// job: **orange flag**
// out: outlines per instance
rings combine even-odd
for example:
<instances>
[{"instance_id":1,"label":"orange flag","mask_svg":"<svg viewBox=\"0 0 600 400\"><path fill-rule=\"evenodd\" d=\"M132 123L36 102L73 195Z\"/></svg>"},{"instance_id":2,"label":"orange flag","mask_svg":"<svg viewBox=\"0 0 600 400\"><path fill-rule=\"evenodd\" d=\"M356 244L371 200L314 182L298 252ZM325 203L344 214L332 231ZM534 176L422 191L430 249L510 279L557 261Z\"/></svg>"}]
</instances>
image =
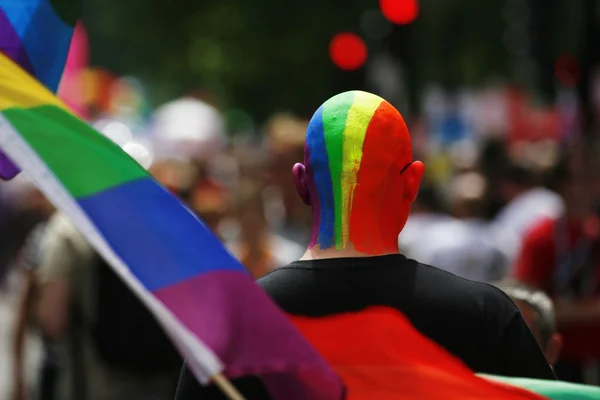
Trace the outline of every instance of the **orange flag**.
<instances>
[{"instance_id":1,"label":"orange flag","mask_svg":"<svg viewBox=\"0 0 600 400\"><path fill-rule=\"evenodd\" d=\"M292 321L341 377L345 382L348 392L347 400L410 400L453 399L470 400L474 399L499 400L544 400L544 397L510 385L500 385L478 377L460 361L449 354L442 348L419 333L401 313L386 307L374 307L355 313L351 313L319 318L292 317Z\"/></svg>"}]
</instances>

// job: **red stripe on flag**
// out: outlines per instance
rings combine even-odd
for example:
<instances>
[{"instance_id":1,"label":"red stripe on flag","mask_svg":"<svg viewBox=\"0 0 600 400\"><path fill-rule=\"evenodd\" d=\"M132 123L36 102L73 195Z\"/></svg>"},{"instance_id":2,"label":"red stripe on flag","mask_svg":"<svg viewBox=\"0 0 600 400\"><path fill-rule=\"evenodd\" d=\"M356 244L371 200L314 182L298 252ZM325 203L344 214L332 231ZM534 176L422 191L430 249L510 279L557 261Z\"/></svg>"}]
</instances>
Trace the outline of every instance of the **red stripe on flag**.
<instances>
[{"instance_id":1,"label":"red stripe on flag","mask_svg":"<svg viewBox=\"0 0 600 400\"><path fill-rule=\"evenodd\" d=\"M523 389L506 385L498 385L477 376L460 361L452 356L439 346L420 334L403 315L392 309L385 307L375 307L356 313L351 313L319 318L291 317L294 324L317 349L326 360L343 379L348 389L348 400L412 400L453 399L472 400L479 399L518 400L543 400L543 397Z\"/></svg>"}]
</instances>

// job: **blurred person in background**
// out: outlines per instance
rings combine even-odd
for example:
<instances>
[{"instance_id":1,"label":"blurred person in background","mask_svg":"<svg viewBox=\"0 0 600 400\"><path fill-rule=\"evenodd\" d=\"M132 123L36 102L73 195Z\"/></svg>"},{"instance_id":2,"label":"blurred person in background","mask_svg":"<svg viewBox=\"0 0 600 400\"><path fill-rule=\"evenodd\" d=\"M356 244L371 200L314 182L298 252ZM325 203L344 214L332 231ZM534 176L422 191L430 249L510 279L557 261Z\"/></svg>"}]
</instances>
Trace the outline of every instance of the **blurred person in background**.
<instances>
[{"instance_id":1,"label":"blurred person in background","mask_svg":"<svg viewBox=\"0 0 600 400\"><path fill-rule=\"evenodd\" d=\"M12 225L12 221L15 216L15 197L12 191L5 185L0 185L0 239L1 237L0 246L0 288L2 287L3 277L9 266L9 261L12 257L12 247L8 245L7 240L9 238L10 228Z\"/></svg>"},{"instance_id":2,"label":"blurred person in background","mask_svg":"<svg viewBox=\"0 0 600 400\"><path fill-rule=\"evenodd\" d=\"M564 206L562 198L555 192L543 187L537 183L533 171L515 162L511 162L501 169L502 173L499 186L501 198L505 202L505 206L501 209L494 219L493 223L496 227L513 236L510 245L504 246L511 263L515 260L525 234L529 229L541 220L548 218L556 218L563 212Z\"/></svg>"},{"instance_id":3,"label":"blurred person in background","mask_svg":"<svg viewBox=\"0 0 600 400\"><path fill-rule=\"evenodd\" d=\"M507 200L502 193L502 184L505 167L510 164L506 140L502 138L491 137L484 140L481 144L480 154L477 160L477 167L486 179L488 183L488 190L486 194L486 218L492 220L506 204Z\"/></svg>"},{"instance_id":4,"label":"blurred person in background","mask_svg":"<svg viewBox=\"0 0 600 400\"><path fill-rule=\"evenodd\" d=\"M94 250L63 214L56 214L48 223L44 238L45 244L38 272L41 285L37 312L43 334L57 347L61 364L57 397L61 399L103 400L114 399L168 399L173 389L172 376L162 369L168 368L166 357L157 347L162 347L156 328L162 331L149 313L125 284ZM157 326L150 326L153 321Z\"/></svg>"},{"instance_id":5,"label":"blurred person in background","mask_svg":"<svg viewBox=\"0 0 600 400\"><path fill-rule=\"evenodd\" d=\"M550 365L554 366L557 362L562 346L562 338L556 329L556 323L554 306L552 301L544 292L514 281L506 280L494 285L507 294L515 303L520 310L531 331L537 340L547 359Z\"/></svg>"},{"instance_id":6,"label":"blurred person in background","mask_svg":"<svg viewBox=\"0 0 600 400\"><path fill-rule=\"evenodd\" d=\"M301 247L295 243L287 240L271 232L266 220L263 191L261 183L251 180L243 180L239 186L236 204L236 216L239 222L240 230L239 237L227 245L233 253L250 272L257 279L265 275L278 267L296 259L302 251Z\"/></svg>"},{"instance_id":7,"label":"blurred person in background","mask_svg":"<svg viewBox=\"0 0 600 400\"><path fill-rule=\"evenodd\" d=\"M37 224L47 219L48 204L45 198L28 179L25 175L21 174L13 180L2 185L0 216L2 218L0 225L0 289L9 283L7 279L10 269L28 235Z\"/></svg>"},{"instance_id":8,"label":"blurred person in background","mask_svg":"<svg viewBox=\"0 0 600 400\"><path fill-rule=\"evenodd\" d=\"M181 160L168 158L156 160L149 169L150 174L168 190L181 199L185 201L189 200L194 183L198 180L202 170L194 162L187 160Z\"/></svg>"},{"instance_id":9,"label":"blurred person in background","mask_svg":"<svg viewBox=\"0 0 600 400\"><path fill-rule=\"evenodd\" d=\"M538 223L525 236L522 248L514 268L514 275L517 280L543 290L553 298L555 303L557 327L563 338L563 350L556 368L557 375L560 379L579 383L600 384L597 364L600 359L600 260L600 244L598 228L598 215L593 215L591 202L589 172L583 153L574 153L565 155L554 172L554 186L565 201L565 212L557 218L548 218Z\"/></svg>"},{"instance_id":10,"label":"blurred person in background","mask_svg":"<svg viewBox=\"0 0 600 400\"><path fill-rule=\"evenodd\" d=\"M399 248L401 253L406 255L411 258L416 258L413 254L413 249L416 249L419 245L423 236L423 231L432 226L435 227L437 223L445 222L453 219L445 212L442 200L438 190L431 182L423 182L416 200L411 208L409 217L401 235L399 235Z\"/></svg>"},{"instance_id":11,"label":"blurred person in background","mask_svg":"<svg viewBox=\"0 0 600 400\"><path fill-rule=\"evenodd\" d=\"M151 138L159 161L151 170L154 176L183 201L218 235L220 223L226 213L229 206L225 188L209 176L209 160L225 150L226 142L225 120L218 109L209 101L210 93L204 90L193 90L185 96L162 105L155 110L152 116Z\"/></svg>"},{"instance_id":12,"label":"blurred person in background","mask_svg":"<svg viewBox=\"0 0 600 400\"><path fill-rule=\"evenodd\" d=\"M406 223L411 205L416 199L425 165L413 160L409 133L401 115L390 103L370 93L355 91L335 95L316 111L307 130L304 164L298 163L293 166L293 180L302 203L311 207L313 214L313 229L308 248L301 259L279 268L260 279L258 283L285 312L298 316L317 317L359 311L371 306L386 306L402 312L420 332L460 359L474 371L483 373L544 379L556 378L518 309L502 291L491 286L467 280L407 258L398 252L398 236ZM219 397L214 386L201 387L188 368L184 367L176 396L176 400L188 400ZM250 399L268 398L259 379L246 378L233 382ZM347 121L348 110L352 110L354 122L350 130L338 121ZM330 161L331 154L341 154L336 163ZM341 140L351 148L341 152ZM262 395L249 397L247 392L259 393L262 386ZM344 194L343 185L355 188ZM338 153L330 152L329 146L337 147ZM336 201L340 204L351 204L350 208L336 205ZM360 163L353 157L361 153ZM423 241L432 242L425 235Z\"/></svg>"},{"instance_id":13,"label":"blurred person in background","mask_svg":"<svg viewBox=\"0 0 600 400\"><path fill-rule=\"evenodd\" d=\"M45 219L36 225L30 233L15 262L15 266L22 279L20 302L17 309L17 314L14 327L13 348L13 372L14 376L13 395L13 400L24 400L32 397L31 393L39 390L38 398L51 400L56 398L55 387L58 370L58 362L56 353L50 341L42 337L43 346L42 351L41 370L34 374L34 382L30 382L28 348L31 343L30 337L35 326L34 311L35 299L38 293L38 283L36 271L40 264L44 237L47 220L55 210L52 204L39 193L43 206Z\"/></svg>"},{"instance_id":14,"label":"blurred person in background","mask_svg":"<svg viewBox=\"0 0 600 400\"><path fill-rule=\"evenodd\" d=\"M236 216L239 222L240 230L239 238L228 246L240 261L250 272L257 279L272 271L278 265L274 255L279 249L274 248L272 244L264 210L264 204L262 196L261 186L258 183L250 181L241 181L239 188L239 194L236 200Z\"/></svg>"},{"instance_id":15,"label":"blurred person in background","mask_svg":"<svg viewBox=\"0 0 600 400\"><path fill-rule=\"evenodd\" d=\"M15 339L14 321L17 317L23 286L27 286L27 280L23 278L22 272L18 265L19 256L30 232L41 222L46 219L51 207L44 197L35 187L24 173L9 182L3 182L0 195L0 262L0 354L5 354L0 360L0 370L5 372L0 374L0 398L10 398L16 378L15 373L14 343ZM21 360L26 366L27 372L33 372L31 368L37 361L36 357L40 346L39 338L34 335L28 335L30 350ZM36 377L30 373L26 377L21 375L23 386L35 385Z\"/></svg>"},{"instance_id":16,"label":"blurred person in background","mask_svg":"<svg viewBox=\"0 0 600 400\"><path fill-rule=\"evenodd\" d=\"M177 365L181 363L179 355L151 313L115 272L92 247L63 214L57 213L48 222L44 235L44 244L37 272L40 284L37 314L43 334L56 345L61 361L57 398L68 400L162 400L171 398L177 381ZM158 181L173 188L173 181L169 181L159 174Z\"/></svg>"},{"instance_id":17,"label":"blurred person in background","mask_svg":"<svg viewBox=\"0 0 600 400\"><path fill-rule=\"evenodd\" d=\"M308 122L286 113L276 114L267 122L265 130L265 146L269 163L269 176L268 180L271 184L265 188L267 212L271 224L277 233L286 239L296 243L303 247L307 245L306 238L309 234L311 218L310 214L298 199L293 184L289 179L289 165L302 160L302 155L304 151L304 138Z\"/></svg>"},{"instance_id":18,"label":"blurred person in background","mask_svg":"<svg viewBox=\"0 0 600 400\"><path fill-rule=\"evenodd\" d=\"M422 230L419 240L411 249L410 256L426 264L432 265L461 277L480 282L489 282L503 278L506 273L506 261L495 240L495 233L483 217L484 196L486 189L486 181L478 172L465 172L456 176L450 185L450 206L453 217L429 226Z\"/></svg>"},{"instance_id":19,"label":"blurred person in background","mask_svg":"<svg viewBox=\"0 0 600 400\"><path fill-rule=\"evenodd\" d=\"M221 114L215 107L208 103L193 97L187 96L172 101L158 107L152 115L152 137L153 145L159 158L171 158L183 160L205 159L221 151L226 143L225 130L225 123Z\"/></svg>"},{"instance_id":20,"label":"blurred person in background","mask_svg":"<svg viewBox=\"0 0 600 400\"><path fill-rule=\"evenodd\" d=\"M230 210L230 196L225 188L209 179L204 179L197 181L191 189L188 202L190 207L195 214L202 219L207 226L211 229L213 233L222 239L220 230L221 223L228 214Z\"/></svg>"}]
</instances>

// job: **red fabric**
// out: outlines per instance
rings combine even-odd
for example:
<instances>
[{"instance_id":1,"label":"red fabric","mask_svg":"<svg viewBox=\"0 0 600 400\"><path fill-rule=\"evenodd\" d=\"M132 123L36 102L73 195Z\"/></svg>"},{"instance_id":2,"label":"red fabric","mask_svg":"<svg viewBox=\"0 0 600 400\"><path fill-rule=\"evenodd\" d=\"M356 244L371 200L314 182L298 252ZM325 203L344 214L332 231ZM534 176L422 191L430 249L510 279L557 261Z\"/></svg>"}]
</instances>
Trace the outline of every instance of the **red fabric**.
<instances>
[{"instance_id":1,"label":"red fabric","mask_svg":"<svg viewBox=\"0 0 600 400\"><path fill-rule=\"evenodd\" d=\"M420 334L405 317L396 311L385 307L375 307L359 312L320 318L291 317L296 326L342 378L347 386L348 394L347 400L462 399L543 400L543 397L519 388L494 383L478 377L458 360L451 356L443 349Z\"/></svg>"},{"instance_id":2,"label":"red fabric","mask_svg":"<svg viewBox=\"0 0 600 400\"><path fill-rule=\"evenodd\" d=\"M552 219L544 219L531 229L526 235L523 242L523 246L514 268L515 277L520 281L540 288L546 291L551 291L552 287L552 278L554 273L556 262L556 253L555 240L556 220Z\"/></svg>"},{"instance_id":3,"label":"red fabric","mask_svg":"<svg viewBox=\"0 0 600 400\"><path fill-rule=\"evenodd\" d=\"M515 278L522 282L538 287L551 294L553 289L553 279L557 263L556 256L556 241L557 219L545 219L535 226L526 234L521 251L514 269ZM575 362L582 362L591 358L596 359L600 358L600 324L560 330L563 337L563 345L561 356L564 360ZM584 233L581 224L570 224L568 228L569 232L569 245L571 250ZM597 279L600 284L600 276L597 272ZM596 270L600 273L600 267ZM600 293L596 290L596 295Z\"/></svg>"},{"instance_id":4,"label":"red fabric","mask_svg":"<svg viewBox=\"0 0 600 400\"><path fill-rule=\"evenodd\" d=\"M513 146L519 142L535 142L543 140L557 140L560 136L560 117L556 107L539 108L532 106L531 99L527 96L525 92L512 88L507 91L506 99L509 117L508 118L509 129L507 141Z\"/></svg>"}]
</instances>

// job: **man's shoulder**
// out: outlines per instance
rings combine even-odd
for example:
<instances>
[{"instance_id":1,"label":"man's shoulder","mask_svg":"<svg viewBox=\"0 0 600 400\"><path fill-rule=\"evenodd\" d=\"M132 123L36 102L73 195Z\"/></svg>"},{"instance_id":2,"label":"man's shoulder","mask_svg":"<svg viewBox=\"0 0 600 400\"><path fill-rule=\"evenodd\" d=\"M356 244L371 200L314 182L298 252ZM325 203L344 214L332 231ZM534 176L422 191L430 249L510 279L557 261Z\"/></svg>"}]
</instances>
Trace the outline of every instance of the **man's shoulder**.
<instances>
[{"instance_id":1,"label":"man's shoulder","mask_svg":"<svg viewBox=\"0 0 600 400\"><path fill-rule=\"evenodd\" d=\"M503 291L492 285L487 283L470 280L429 265L418 263L418 267L423 283L430 283L438 285L446 294L458 298L469 299L477 303L483 313L491 312L495 314L501 312L508 322L518 310L516 306L509 297Z\"/></svg>"},{"instance_id":2,"label":"man's shoulder","mask_svg":"<svg viewBox=\"0 0 600 400\"><path fill-rule=\"evenodd\" d=\"M493 285L485 282L477 281L462 277L434 266L418 263L419 268L423 271L426 271L430 274L434 275L438 279L452 282L452 287L454 287L467 290L482 296L498 298L511 301L502 291Z\"/></svg>"},{"instance_id":3,"label":"man's shoulder","mask_svg":"<svg viewBox=\"0 0 600 400\"><path fill-rule=\"evenodd\" d=\"M257 283L264 289L268 291L276 285L279 285L281 281L286 281L289 277L290 272L294 270L293 267L293 263L279 267L273 270L257 280Z\"/></svg>"},{"instance_id":4,"label":"man's shoulder","mask_svg":"<svg viewBox=\"0 0 600 400\"><path fill-rule=\"evenodd\" d=\"M482 310L492 312L503 310L512 316L517 310L516 306L504 292L492 285L463 278L441 269L409 259L405 259L401 264L393 267L411 269L410 275L413 276L415 286L427 288L427 293L432 293L433 297L444 298L453 297L473 303L477 303ZM311 274L313 268L305 267L299 262L294 262L274 270L258 280L258 284L268 292L286 290L293 286L297 279L305 278L303 274ZM354 269L342 269L346 273L352 273ZM389 273L393 273L393 269L388 269ZM390 278L396 279L396 275ZM382 284L390 282L382 282Z\"/></svg>"}]
</instances>

